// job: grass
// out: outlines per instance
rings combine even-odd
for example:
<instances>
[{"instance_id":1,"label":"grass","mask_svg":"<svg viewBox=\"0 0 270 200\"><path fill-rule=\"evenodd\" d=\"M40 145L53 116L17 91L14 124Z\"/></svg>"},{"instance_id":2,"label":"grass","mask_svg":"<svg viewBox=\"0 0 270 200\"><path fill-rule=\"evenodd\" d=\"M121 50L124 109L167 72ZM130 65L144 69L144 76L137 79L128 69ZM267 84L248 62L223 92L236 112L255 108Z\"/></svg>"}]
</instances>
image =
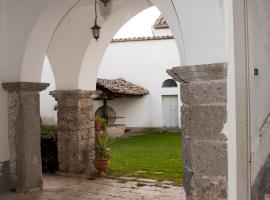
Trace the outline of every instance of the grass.
<instances>
[{"instance_id":1,"label":"grass","mask_svg":"<svg viewBox=\"0 0 270 200\"><path fill-rule=\"evenodd\" d=\"M129 137L131 138L118 139L114 141L111 147L112 151L112 156L110 159L109 174L116 177L121 176L128 176L142 178L148 178L162 181L166 180L170 181L174 181L176 183L181 183L183 176L183 167L181 141L181 135L178 133L172 133L166 132L164 133L149 133L137 136Z\"/></svg>"},{"instance_id":2,"label":"grass","mask_svg":"<svg viewBox=\"0 0 270 200\"><path fill-rule=\"evenodd\" d=\"M57 127L41 127L41 135L46 136L47 135L56 134L57 129L55 128Z\"/></svg>"}]
</instances>

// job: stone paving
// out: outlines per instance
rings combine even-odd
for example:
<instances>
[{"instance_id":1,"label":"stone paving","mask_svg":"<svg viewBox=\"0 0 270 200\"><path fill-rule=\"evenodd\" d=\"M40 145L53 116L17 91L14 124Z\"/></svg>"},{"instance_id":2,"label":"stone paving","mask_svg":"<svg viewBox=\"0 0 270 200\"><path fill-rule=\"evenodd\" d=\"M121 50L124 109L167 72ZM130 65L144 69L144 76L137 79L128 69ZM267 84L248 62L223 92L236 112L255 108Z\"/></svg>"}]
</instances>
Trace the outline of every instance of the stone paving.
<instances>
[{"instance_id":1,"label":"stone paving","mask_svg":"<svg viewBox=\"0 0 270 200\"><path fill-rule=\"evenodd\" d=\"M48 175L43 176L44 184L44 188L42 192L38 191L29 193L12 193L4 194L0 195L0 200L185 200L185 193L183 188L178 186L174 186L166 183L167 182L161 184L154 181L135 181L122 179L116 180L105 178L100 178L93 180L89 180L81 178L58 176Z\"/></svg>"}]
</instances>

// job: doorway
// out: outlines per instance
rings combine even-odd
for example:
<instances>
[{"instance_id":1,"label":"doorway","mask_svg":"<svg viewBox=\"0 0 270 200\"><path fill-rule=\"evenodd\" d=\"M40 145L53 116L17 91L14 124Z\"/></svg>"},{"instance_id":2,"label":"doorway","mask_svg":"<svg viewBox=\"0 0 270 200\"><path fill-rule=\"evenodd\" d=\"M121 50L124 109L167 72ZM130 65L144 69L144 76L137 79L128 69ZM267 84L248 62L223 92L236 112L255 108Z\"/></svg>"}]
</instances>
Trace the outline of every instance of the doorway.
<instances>
[{"instance_id":1,"label":"doorway","mask_svg":"<svg viewBox=\"0 0 270 200\"><path fill-rule=\"evenodd\" d=\"M178 95L163 95L162 98L162 104L163 122L163 126L166 127L174 128L179 127L179 123L178 108Z\"/></svg>"}]
</instances>

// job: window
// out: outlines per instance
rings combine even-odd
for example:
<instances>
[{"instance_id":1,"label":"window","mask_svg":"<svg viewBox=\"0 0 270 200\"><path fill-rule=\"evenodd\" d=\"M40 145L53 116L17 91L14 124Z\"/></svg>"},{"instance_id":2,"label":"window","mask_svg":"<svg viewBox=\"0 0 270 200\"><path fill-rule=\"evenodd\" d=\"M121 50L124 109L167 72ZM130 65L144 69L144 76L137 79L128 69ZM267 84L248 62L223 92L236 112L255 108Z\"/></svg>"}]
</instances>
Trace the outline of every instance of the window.
<instances>
[{"instance_id":1,"label":"window","mask_svg":"<svg viewBox=\"0 0 270 200\"><path fill-rule=\"evenodd\" d=\"M162 85L163 88L176 87L178 87L177 83L175 83L177 82L172 79L168 79L164 81Z\"/></svg>"}]
</instances>

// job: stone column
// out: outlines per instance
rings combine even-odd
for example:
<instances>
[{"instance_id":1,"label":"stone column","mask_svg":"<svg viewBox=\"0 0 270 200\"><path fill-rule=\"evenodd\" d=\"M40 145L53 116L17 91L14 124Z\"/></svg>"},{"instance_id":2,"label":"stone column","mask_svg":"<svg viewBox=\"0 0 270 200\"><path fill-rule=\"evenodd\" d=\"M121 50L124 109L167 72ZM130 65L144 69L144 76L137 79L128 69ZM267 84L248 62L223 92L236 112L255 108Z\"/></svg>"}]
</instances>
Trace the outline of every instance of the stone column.
<instances>
[{"instance_id":1,"label":"stone column","mask_svg":"<svg viewBox=\"0 0 270 200\"><path fill-rule=\"evenodd\" d=\"M227 199L227 139L223 131L224 125L227 119L226 107L227 99L227 65L223 63L215 64L177 67L167 71L175 80L181 82L181 99L183 104L181 108L181 115L183 139L183 156L185 167L184 187L186 191L188 200L206 200L210 199L221 200Z\"/></svg>"},{"instance_id":2,"label":"stone column","mask_svg":"<svg viewBox=\"0 0 270 200\"><path fill-rule=\"evenodd\" d=\"M40 125L40 107L39 109L40 101L39 92L46 89L50 84L43 83L15 82L11 83L3 83L2 85L5 90L8 91L8 116L9 122L8 126L9 142L10 168L11 190L26 191L42 188L42 166L41 157L40 140L41 136Z\"/></svg>"},{"instance_id":3,"label":"stone column","mask_svg":"<svg viewBox=\"0 0 270 200\"><path fill-rule=\"evenodd\" d=\"M94 98L98 97L99 93L96 91L84 91L78 90L68 91L62 91L58 90L50 93L53 97L55 97L58 103L58 124L57 128L58 146L58 156L59 166L60 172L78 174L91 173L94 169L92 164L92 160L94 157L94 152L90 148L90 143L94 141L95 136L94 123L95 118L94 105Z\"/></svg>"}]
</instances>

